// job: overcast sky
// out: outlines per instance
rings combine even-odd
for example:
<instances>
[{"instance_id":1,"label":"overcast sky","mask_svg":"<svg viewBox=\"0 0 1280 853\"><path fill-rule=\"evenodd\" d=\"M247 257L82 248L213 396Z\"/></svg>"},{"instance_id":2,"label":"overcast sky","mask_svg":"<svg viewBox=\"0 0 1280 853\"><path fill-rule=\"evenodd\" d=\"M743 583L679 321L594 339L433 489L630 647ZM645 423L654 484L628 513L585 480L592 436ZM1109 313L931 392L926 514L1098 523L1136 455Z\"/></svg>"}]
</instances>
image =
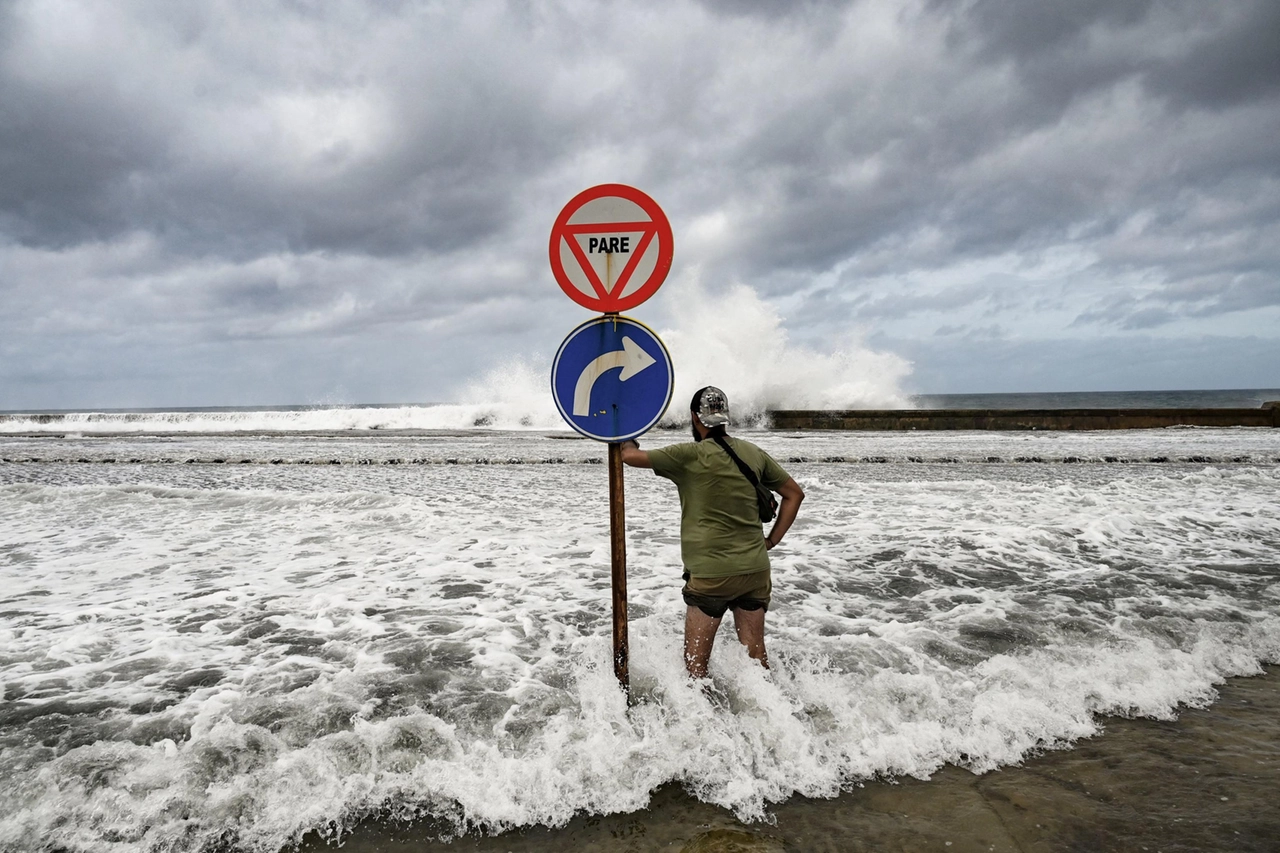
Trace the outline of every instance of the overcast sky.
<instances>
[{"instance_id":1,"label":"overcast sky","mask_svg":"<svg viewBox=\"0 0 1280 853\"><path fill-rule=\"evenodd\" d=\"M544 365L571 328L592 315L559 292L546 259L550 224L577 191L606 181L636 185L665 208L675 232L675 261L667 285L630 314L687 341L676 371L697 368L689 309L721 311L731 331L743 304L776 320L785 360L860 352L869 370L896 363L893 381L905 392L952 392L1280 387L1280 2L1173 0L765 2L173 2L169 0L0 0L0 409L441 401L459 398L473 378L514 359Z\"/></svg>"}]
</instances>

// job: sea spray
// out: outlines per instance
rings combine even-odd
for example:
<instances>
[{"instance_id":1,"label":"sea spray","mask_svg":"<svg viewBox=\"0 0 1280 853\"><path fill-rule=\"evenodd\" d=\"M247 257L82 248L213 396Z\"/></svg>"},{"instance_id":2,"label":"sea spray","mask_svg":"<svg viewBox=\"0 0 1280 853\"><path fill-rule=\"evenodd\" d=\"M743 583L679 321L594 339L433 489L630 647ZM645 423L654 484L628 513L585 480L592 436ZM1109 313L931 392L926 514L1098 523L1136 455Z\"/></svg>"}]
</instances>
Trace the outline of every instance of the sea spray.
<instances>
[{"instance_id":1,"label":"sea spray","mask_svg":"<svg viewBox=\"0 0 1280 853\"><path fill-rule=\"evenodd\" d=\"M728 392L739 425L759 425L767 409L833 409L906 407L909 398L900 388L912 365L897 355L870 350L853 331L826 353L791 344L779 311L748 286L737 284L720 294L709 293L693 273L667 285L663 295L678 302L673 327L657 329L672 356L676 375L674 392L664 425L673 426L688 422L687 402L702 385L715 384ZM460 396L463 403L483 409L477 421L479 426L559 426L548 385L549 360L510 359L467 386ZM644 323L647 305L629 314Z\"/></svg>"},{"instance_id":2,"label":"sea spray","mask_svg":"<svg viewBox=\"0 0 1280 853\"><path fill-rule=\"evenodd\" d=\"M906 407L907 399L899 384L910 374L911 364L897 355L870 350L852 332L826 353L791 344L779 312L749 287L738 283L720 294L710 293L692 277L680 285L676 327L659 331L676 364L676 387L668 417L676 421L688 421L687 403L696 389L710 383L726 390L738 423L757 423L767 409L834 409Z\"/></svg>"},{"instance_id":3,"label":"sea spray","mask_svg":"<svg viewBox=\"0 0 1280 853\"><path fill-rule=\"evenodd\" d=\"M460 395L461 405L475 408L473 426L509 427L560 428L564 426L553 401L548 377L550 361L548 356L544 361L521 358L512 358L491 369L478 379L467 384Z\"/></svg>"}]
</instances>

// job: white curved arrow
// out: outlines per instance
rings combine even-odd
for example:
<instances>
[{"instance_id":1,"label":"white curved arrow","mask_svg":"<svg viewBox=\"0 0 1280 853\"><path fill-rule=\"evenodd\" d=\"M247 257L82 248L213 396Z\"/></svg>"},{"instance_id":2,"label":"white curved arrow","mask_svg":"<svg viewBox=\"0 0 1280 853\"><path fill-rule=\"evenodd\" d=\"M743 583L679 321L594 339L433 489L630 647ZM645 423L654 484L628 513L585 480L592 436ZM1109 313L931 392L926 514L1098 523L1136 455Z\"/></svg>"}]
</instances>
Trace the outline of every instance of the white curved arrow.
<instances>
[{"instance_id":1,"label":"white curved arrow","mask_svg":"<svg viewBox=\"0 0 1280 853\"><path fill-rule=\"evenodd\" d=\"M587 365L576 382L573 403L573 416L578 417L590 415L590 399L593 386L600 376L611 369L622 368L619 379L624 382L654 364L656 360L629 337L622 336L623 349L603 354Z\"/></svg>"}]
</instances>

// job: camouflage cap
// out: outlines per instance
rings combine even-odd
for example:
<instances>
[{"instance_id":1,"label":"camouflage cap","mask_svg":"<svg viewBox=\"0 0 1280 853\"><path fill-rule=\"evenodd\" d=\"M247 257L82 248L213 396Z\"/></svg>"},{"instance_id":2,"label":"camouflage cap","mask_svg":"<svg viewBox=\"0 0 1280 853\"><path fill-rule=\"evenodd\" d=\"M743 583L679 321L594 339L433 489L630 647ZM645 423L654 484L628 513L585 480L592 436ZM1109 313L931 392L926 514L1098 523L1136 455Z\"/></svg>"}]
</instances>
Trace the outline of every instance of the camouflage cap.
<instances>
[{"instance_id":1,"label":"camouflage cap","mask_svg":"<svg viewBox=\"0 0 1280 853\"><path fill-rule=\"evenodd\" d=\"M729 423L729 409L727 397L723 391L713 386L708 386L702 390L696 414L704 427L711 428Z\"/></svg>"}]
</instances>

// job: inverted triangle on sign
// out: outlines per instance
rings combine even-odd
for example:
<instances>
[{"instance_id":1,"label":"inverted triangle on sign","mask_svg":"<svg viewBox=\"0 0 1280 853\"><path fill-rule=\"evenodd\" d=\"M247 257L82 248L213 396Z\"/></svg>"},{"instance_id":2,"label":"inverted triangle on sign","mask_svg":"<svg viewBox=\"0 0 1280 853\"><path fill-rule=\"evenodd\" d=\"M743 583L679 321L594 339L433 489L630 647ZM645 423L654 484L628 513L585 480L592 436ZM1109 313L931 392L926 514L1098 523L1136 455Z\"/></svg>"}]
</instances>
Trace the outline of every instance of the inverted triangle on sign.
<instances>
[{"instance_id":1,"label":"inverted triangle on sign","mask_svg":"<svg viewBox=\"0 0 1280 853\"><path fill-rule=\"evenodd\" d=\"M603 299L622 294L658 230L656 223L650 220L612 223L590 223L564 226L563 235L584 274L599 298ZM628 259L616 276L607 276L603 281L583 246L583 239L594 236L614 236L639 233L640 237L630 250Z\"/></svg>"}]
</instances>

